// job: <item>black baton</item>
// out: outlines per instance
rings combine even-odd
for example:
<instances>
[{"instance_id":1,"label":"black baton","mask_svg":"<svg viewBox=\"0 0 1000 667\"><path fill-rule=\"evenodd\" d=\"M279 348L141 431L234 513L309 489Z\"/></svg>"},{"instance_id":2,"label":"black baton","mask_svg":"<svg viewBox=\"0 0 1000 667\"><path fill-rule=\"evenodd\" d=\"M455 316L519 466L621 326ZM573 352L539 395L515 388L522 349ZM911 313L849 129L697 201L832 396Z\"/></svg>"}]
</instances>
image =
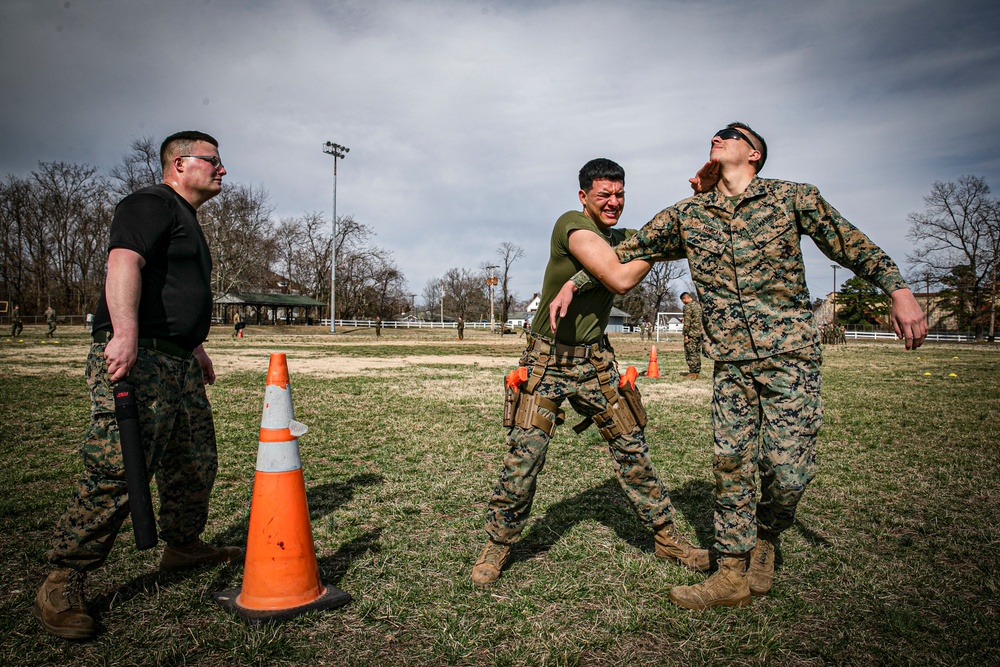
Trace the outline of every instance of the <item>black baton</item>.
<instances>
[{"instance_id":1,"label":"black baton","mask_svg":"<svg viewBox=\"0 0 1000 667\"><path fill-rule=\"evenodd\" d=\"M143 550L154 547L158 540L143 446L138 418L139 414L133 387L125 381L121 381L116 386L114 391L115 413L118 426L129 501L129 505L137 550Z\"/></svg>"}]
</instances>

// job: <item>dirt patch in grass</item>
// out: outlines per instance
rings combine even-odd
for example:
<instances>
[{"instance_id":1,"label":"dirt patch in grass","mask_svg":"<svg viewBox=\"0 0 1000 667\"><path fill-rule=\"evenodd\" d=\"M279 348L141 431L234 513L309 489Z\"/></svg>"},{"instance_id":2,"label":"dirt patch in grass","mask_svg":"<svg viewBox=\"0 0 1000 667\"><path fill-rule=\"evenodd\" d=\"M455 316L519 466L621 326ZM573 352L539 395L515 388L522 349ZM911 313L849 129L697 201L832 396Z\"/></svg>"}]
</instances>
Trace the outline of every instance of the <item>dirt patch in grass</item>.
<instances>
[{"instance_id":1,"label":"dirt patch in grass","mask_svg":"<svg viewBox=\"0 0 1000 667\"><path fill-rule=\"evenodd\" d=\"M509 357L474 353L438 355L404 354L381 357L365 357L331 354L330 341L319 338L312 342L308 338L295 340L295 349L283 350L289 343L284 339L276 338L265 345L213 346L210 341L207 347L218 375L230 372L257 371L266 372L270 354L276 351L286 351L290 372L326 377L341 377L363 375L384 370L420 366L443 365L494 368L502 368L515 365L518 353L514 347ZM82 375L89 348L88 340L78 337L57 343L40 343L32 341L5 343L0 357L17 364L19 373L35 376L43 376L49 374ZM409 341L389 342L385 344L388 348L441 345L439 341ZM371 341L349 341L336 346L348 348L364 345L372 345ZM321 353L318 349L323 342L327 342Z\"/></svg>"}]
</instances>

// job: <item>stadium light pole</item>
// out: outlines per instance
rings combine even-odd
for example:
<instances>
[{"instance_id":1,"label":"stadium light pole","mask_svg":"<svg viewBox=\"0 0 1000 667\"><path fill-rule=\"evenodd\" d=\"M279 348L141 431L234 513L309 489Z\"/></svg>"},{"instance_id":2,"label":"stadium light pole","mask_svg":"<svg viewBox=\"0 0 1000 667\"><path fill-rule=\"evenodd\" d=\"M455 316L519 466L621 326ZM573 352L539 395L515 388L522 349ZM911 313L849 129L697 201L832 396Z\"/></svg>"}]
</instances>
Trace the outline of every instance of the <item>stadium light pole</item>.
<instances>
[{"instance_id":1,"label":"stadium light pole","mask_svg":"<svg viewBox=\"0 0 1000 667\"><path fill-rule=\"evenodd\" d=\"M491 323L491 332L495 332L494 296L494 287L497 281L494 275L494 270L499 267L496 265L488 265L486 268L490 270L490 275L487 280L490 292Z\"/></svg>"},{"instance_id":2,"label":"stadium light pole","mask_svg":"<svg viewBox=\"0 0 1000 667\"><path fill-rule=\"evenodd\" d=\"M832 296L833 306L833 316L832 323L835 327L837 322L836 309L837 306L836 301L836 294L837 286L836 273L839 265L834 264L830 266L833 268L833 292Z\"/></svg>"},{"instance_id":3,"label":"stadium light pole","mask_svg":"<svg viewBox=\"0 0 1000 667\"><path fill-rule=\"evenodd\" d=\"M338 158L344 158L350 149L344 146L328 141L323 146L323 152L334 156L333 203L332 227L333 235L332 241L331 276L331 290L330 301L331 313L330 332L335 333L335 291L336 269L336 248L337 210L337 162Z\"/></svg>"}]
</instances>

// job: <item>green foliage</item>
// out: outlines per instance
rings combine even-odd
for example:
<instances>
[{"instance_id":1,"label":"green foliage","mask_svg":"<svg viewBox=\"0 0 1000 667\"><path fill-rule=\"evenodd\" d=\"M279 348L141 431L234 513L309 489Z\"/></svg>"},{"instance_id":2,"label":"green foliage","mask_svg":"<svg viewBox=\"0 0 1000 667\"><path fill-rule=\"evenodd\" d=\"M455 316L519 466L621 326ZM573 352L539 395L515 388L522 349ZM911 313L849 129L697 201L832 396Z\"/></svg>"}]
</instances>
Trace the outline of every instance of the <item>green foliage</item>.
<instances>
[{"instance_id":1,"label":"green foliage","mask_svg":"<svg viewBox=\"0 0 1000 667\"><path fill-rule=\"evenodd\" d=\"M959 330L969 330L975 328L977 324L984 324L988 316L988 303L978 303L975 296L976 288L976 279L968 265L957 265L946 275L939 279L943 287L940 293L942 309L947 316L953 317Z\"/></svg>"},{"instance_id":2,"label":"green foliage","mask_svg":"<svg viewBox=\"0 0 1000 667\"><path fill-rule=\"evenodd\" d=\"M127 522L107 565L88 579L89 609L99 618L101 634L89 643L69 643L46 635L29 613L36 589L46 573L49 530L68 499L80 465L76 450L87 420L88 400L80 374L86 349L82 335L54 346L0 341L5 376L0 411L0 565L0 628L9 665L386 665L997 664L1000 629L1000 494L994 479L1000 464L1000 350L989 346L931 344L907 354L900 344L849 344L824 351L825 424L820 436L818 476L806 493L794 527L782 537L775 589L748 608L689 614L666 601L670 586L700 581L702 577L653 558L651 533L638 522L614 479L605 446L593 429L579 435L563 425L550 449L530 523L505 575L490 589L475 589L468 577L483 543L482 517L504 453L500 423L501 378L516 364L518 342L472 336L459 348L425 331L366 348L349 335L230 340L226 328L207 343L221 373L210 394L217 417L220 466L206 538L221 543L245 543L267 354L276 348L288 354L297 419L310 427L300 442L317 557L324 582L349 592L355 600L343 609L306 615L276 626L250 627L212 603L211 593L240 586L242 568L223 567L171 575L157 573L159 550L137 553ZM674 501L681 529L701 545L711 542L713 495L709 380L682 382L677 374L685 367L679 342L658 343L662 380L639 379L650 414L651 455ZM633 336L613 339L622 364L644 368L649 352ZM379 371L346 371L359 360L378 365Z\"/></svg>"},{"instance_id":3,"label":"green foliage","mask_svg":"<svg viewBox=\"0 0 1000 667\"><path fill-rule=\"evenodd\" d=\"M889 318L890 300L883 292L863 279L855 276L845 282L836 296L837 308L837 323L846 326L881 326L887 323Z\"/></svg>"}]
</instances>

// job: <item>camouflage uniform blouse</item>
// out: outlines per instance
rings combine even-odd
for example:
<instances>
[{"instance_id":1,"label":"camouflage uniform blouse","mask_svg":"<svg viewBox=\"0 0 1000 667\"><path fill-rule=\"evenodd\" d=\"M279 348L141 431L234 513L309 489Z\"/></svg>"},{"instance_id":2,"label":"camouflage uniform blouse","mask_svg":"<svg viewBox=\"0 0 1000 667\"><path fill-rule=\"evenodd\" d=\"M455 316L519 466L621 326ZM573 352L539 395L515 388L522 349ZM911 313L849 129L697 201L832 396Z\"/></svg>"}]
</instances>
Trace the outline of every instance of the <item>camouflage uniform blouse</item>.
<instances>
[{"instance_id":1,"label":"camouflage uniform blouse","mask_svg":"<svg viewBox=\"0 0 1000 667\"><path fill-rule=\"evenodd\" d=\"M754 178L741 196L730 199L715 190L693 196L661 211L636 234L615 249L623 263L634 259L673 260L687 257L704 313L706 354L716 360L733 361L761 358L802 348L820 342L813 316L799 239L808 235L825 255L888 293L907 286L894 262L861 231L846 220L822 197L815 186L779 180ZM579 285L585 286L589 281L573 279Z\"/></svg>"}]
</instances>

